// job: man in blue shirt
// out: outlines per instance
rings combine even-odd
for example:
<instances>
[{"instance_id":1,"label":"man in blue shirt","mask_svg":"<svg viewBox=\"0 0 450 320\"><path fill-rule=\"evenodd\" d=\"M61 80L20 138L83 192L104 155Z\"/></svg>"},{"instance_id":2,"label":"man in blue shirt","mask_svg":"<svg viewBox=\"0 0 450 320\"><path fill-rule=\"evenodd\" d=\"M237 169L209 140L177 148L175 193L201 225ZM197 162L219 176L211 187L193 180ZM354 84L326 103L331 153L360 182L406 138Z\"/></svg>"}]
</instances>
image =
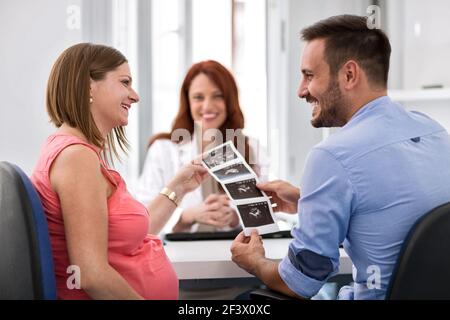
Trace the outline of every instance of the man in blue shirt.
<instances>
[{"instance_id":1,"label":"man in blue shirt","mask_svg":"<svg viewBox=\"0 0 450 320\"><path fill-rule=\"evenodd\" d=\"M438 123L421 113L407 111L387 96L387 82L391 49L388 38L381 30L367 28L366 17L343 15L323 20L303 30L302 37L306 42L301 64L303 77L297 94L312 104L312 125L316 127L342 127L339 131L313 148L307 157L301 190L282 180L260 184L260 188L271 195L281 211L299 213L299 226L292 231L293 237L287 256L279 263L266 259L260 237L254 231L248 239L241 233L234 241L231 248L233 260L244 269L260 278L268 287L292 296L309 298L316 294L329 278L337 273L339 261L339 244L343 245L354 265L354 285L348 288L339 298L356 299L383 299L403 241L415 221L434 207L450 201L450 141L448 133Z\"/></svg>"}]
</instances>

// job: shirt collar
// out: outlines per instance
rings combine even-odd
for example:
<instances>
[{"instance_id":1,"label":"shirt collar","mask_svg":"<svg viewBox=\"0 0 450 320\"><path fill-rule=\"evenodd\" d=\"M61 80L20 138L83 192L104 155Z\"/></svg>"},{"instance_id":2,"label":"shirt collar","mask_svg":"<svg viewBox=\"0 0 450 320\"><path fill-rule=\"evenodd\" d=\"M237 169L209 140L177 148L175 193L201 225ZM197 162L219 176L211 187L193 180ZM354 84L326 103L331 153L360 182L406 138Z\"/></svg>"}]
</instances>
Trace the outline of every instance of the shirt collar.
<instances>
[{"instance_id":1,"label":"shirt collar","mask_svg":"<svg viewBox=\"0 0 450 320\"><path fill-rule=\"evenodd\" d=\"M379 106L382 105L390 104L392 102L390 98L387 96L381 96L371 101L359 109L350 119L345 126L346 126L357 119L362 115Z\"/></svg>"}]
</instances>

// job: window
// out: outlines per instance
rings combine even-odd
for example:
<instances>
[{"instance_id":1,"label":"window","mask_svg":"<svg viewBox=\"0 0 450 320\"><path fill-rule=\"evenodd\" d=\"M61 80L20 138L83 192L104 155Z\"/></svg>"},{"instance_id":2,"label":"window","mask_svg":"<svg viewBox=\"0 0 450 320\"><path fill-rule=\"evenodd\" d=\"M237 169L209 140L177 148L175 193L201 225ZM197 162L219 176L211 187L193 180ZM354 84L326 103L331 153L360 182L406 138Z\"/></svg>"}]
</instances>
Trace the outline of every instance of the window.
<instances>
[{"instance_id":1,"label":"window","mask_svg":"<svg viewBox=\"0 0 450 320\"><path fill-rule=\"evenodd\" d=\"M195 63L204 60L214 59L230 69L232 68L232 1L228 0L192 0L192 62Z\"/></svg>"},{"instance_id":2,"label":"window","mask_svg":"<svg viewBox=\"0 0 450 320\"><path fill-rule=\"evenodd\" d=\"M234 0L233 5L233 68L240 90L240 101L246 120L245 131L247 135L257 138L263 146L267 146L268 131L267 120L266 59L266 1L242 0Z\"/></svg>"},{"instance_id":3,"label":"window","mask_svg":"<svg viewBox=\"0 0 450 320\"><path fill-rule=\"evenodd\" d=\"M139 93L140 89L138 86L139 81L137 51L137 24L135 23L137 19L137 0L113 0L111 4L111 11L112 15L111 26L111 32L112 46L122 52L128 59L131 73L133 77L133 88ZM115 169L119 171L132 190L139 175L139 156L138 117L138 103L130 110L128 126L125 128L127 136L131 146L128 155L121 155L120 161L115 160L114 165Z\"/></svg>"},{"instance_id":4,"label":"window","mask_svg":"<svg viewBox=\"0 0 450 320\"><path fill-rule=\"evenodd\" d=\"M170 130L172 122L178 110L179 98L179 91L184 70L183 59L184 61L183 44L186 34L186 27L182 16L185 11L181 0L167 0L161 1L157 0L152 2L152 12L151 16L152 24L152 85L153 99L152 108L152 129L153 133L166 132Z\"/></svg>"},{"instance_id":5,"label":"window","mask_svg":"<svg viewBox=\"0 0 450 320\"><path fill-rule=\"evenodd\" d=\"M179 90L185 73L192 63L210 59L216 60L231 70L235 75L240 92L240 100L246 120L245 133L258 139L263 145L267 145L266 48L266 1L236 0L194 0L188 1L168 0L166 1L153 1L152 11L153 71L153 133L169 131L178 109Z\"/></svg>"}]
</instances>

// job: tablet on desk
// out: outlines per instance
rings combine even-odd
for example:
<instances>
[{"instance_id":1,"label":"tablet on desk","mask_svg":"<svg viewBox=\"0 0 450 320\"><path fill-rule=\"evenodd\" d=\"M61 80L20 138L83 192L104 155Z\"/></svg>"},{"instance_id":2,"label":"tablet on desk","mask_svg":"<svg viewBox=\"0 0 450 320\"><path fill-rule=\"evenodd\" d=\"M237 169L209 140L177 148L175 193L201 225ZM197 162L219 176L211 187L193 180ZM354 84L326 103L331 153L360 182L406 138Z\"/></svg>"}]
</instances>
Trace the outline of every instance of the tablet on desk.
<instances>
[{"instance_id":1,"label":"tablet on desk","mask_svg":"<svg viewBox=\"0 0 450 320\"><path fill-rule=\"evenodd\" d=\"M187 241L210 240L231 240L235 239L237 235L242 231L240 230L234 230L230 231L226 231L206 232L198 232L190 233L186 232L174 233L169 233L165 235L165 239L169 241ZM261 235L263 239L279 238L292 238L290 230L283 230L268 234Z\"/></svg>"}]
</instances>

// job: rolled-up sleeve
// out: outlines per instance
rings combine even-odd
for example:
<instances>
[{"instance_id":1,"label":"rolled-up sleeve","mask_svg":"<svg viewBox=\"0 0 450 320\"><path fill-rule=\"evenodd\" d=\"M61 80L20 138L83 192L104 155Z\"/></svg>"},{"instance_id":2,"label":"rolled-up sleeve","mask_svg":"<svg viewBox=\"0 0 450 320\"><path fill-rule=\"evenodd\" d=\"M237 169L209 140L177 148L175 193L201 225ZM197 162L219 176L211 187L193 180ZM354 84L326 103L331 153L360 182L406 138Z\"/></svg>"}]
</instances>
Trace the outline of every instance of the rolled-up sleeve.
<instances>
[{"instance_id":1,"label":"rolled-up sleeve","mask_svg":"<svg viewBox=\"0 0 450 320\"><path fill-rule=\"evenodd\" d=\"M299 225L291 231L294 238L290 245L288 254L279 265L280 276L289 288L302 297L309 298L316 294L327 280L337 272L339 267L339 246L345 239L347 232L351 213L357 201L355 192L346 170L338 160L328 151L315 147L308 156L306 163L301 189L302 196L299 202Z\"/></svg>"}]
</instances>

